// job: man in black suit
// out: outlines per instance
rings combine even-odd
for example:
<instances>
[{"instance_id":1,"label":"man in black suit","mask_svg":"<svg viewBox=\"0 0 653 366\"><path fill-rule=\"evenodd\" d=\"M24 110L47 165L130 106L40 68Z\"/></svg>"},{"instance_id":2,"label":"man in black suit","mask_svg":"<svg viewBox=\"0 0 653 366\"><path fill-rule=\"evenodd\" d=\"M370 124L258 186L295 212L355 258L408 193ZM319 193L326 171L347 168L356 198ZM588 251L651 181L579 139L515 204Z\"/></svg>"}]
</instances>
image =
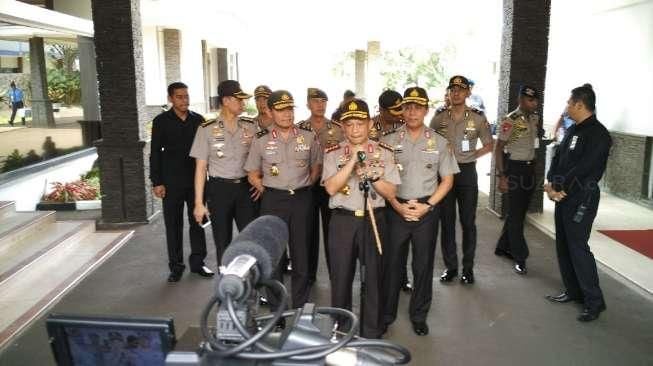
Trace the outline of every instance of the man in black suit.
<instances>
[{"instance_id":1,"label":"man in black suit","mask_svg":"<svg viewBox=\"0 0 653 366\"><path fill-rule=\"evenodd\" d=\"M588 322L597 319L602 311L606 310L606 304L600 287L596 264L588 242L593 222L597 214L600 197L600 190L598 184L605 171L612 140L608 130L596 118L596 97L591 85L586 84L572 90L567 106L566 111L575 124L569 128L553 159L547 176L548 182L544 188L549 198L555 202L556 249L561 275L565 289L560 295L550 295L546 298L555 303L563 303L574 301L584 304L583 309L577 319L582 322Z\"/></svg>"},{"instance_id":2,"label":"man in black suit","mask_svg":"<svg viewBox=\"0 0 653 366\"><path fill-rule=\"evenodd\" d=\"M195 159L189 156L190 151L197 129L204 120L202 116L188 109L189 103L188 87L179 81L168 85L168 101L172 106L169 110L158 115L153 121L150 160L150 176L154 195L163 200L163 208L170 273L167 282L175 282L179 281L185 268L183 257L183 220L184 202L186 202L191 250L189 261L190 271L208 279L215 274L203 264L207 253L204 229L196 222L193 216L194 204L194 181Z\"/></svg>"}]
</instances>

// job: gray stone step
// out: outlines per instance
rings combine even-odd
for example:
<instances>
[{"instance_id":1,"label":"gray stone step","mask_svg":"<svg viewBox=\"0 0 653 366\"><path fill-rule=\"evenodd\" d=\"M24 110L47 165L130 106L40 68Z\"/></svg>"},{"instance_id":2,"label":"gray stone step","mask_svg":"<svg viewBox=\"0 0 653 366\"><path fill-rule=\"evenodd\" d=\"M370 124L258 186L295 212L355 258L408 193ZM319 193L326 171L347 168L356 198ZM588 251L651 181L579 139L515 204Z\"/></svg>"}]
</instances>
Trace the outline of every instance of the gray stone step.
<instances>
[{"instance_id":1,"label":"gray stone step","mask_svg":"<svg viewBox=\"0 0 653 366\"><path fill-rule=\"evenodd\" d=\"M0 247L0 284L8 280L18 273L26 268L41 256L46 255L57 246L62 244L66 241L73 241L78 240L94 232L95 226L94 221L65 222L55 222L44 225L43 229L34 232L22 240L15 240Z\"/></svg>"},{"instance_id":2,"label":"gray stone step","mask_svg":"<svg viewBox=\"0 0 653 366\"><path fill-rule=\"evenodd\" d=\"M6 215L15 212L15 206L14 201L0 201L0 220Z\"/></svg>"},{"instance_id":3,"label":"gray stone step","mask_svg":"<svg viewBox=\"0 0 653 366\"><path fill-rule=\"evenodd\" d=\"M47 255L41 255L24 268L15 274L8 280L0 283L0 341L0 348L19 333L41 314L52 306L67 292L100 264L108 258L126 242L133 234L133 230L128 232L94 232L83 236L77 240L64 240L49 250Z\"/></svg>"},{"instance_id":4,"label":"gray stone step","mask_svg":"<svg viewBox=\"0 0 653 366\"><path fill-rule=\"evenodd\" d=\"M45 230L50 226L47 226L55 221L55 211L38 211L36 212L15 212L9 213L0 219L0 248L6 245L10 245L18 241L23 240L39 231Z\"/></svg>"}]
</instances>

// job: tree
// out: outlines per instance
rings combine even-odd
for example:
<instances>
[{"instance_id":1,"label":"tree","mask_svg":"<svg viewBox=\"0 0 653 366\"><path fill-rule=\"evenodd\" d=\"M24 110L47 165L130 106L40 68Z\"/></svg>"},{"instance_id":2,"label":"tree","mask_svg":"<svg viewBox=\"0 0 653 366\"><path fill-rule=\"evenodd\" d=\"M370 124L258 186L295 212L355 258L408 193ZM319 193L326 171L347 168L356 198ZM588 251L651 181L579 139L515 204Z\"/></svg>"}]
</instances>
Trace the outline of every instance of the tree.
<instances>
[{"instance_id":1,"label":"tree","mask_svg":"<svg viewBox=\"0 0 653 366\"><path fill-rule=\"evenodd\" d=\"M383 55L383 62L381 74L384 79L384 86L391 89L402 90L409 86L418 85L427 89L441 87L444 82L444 69L441 63L441 58L439 53L430 51L419 53L414 49L410 48L407 48L396 51L386 51Z\"/></svg>"}]
</instances>

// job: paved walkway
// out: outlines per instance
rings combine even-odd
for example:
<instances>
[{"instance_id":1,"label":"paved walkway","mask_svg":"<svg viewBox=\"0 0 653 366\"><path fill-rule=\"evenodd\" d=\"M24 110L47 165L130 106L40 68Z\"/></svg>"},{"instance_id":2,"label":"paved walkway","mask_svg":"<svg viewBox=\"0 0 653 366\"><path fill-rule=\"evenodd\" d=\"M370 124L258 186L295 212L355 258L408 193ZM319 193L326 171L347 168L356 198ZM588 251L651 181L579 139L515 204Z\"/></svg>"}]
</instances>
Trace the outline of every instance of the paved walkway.
<instances>
[{"instance_id":1,"label":"paved walkway","mask_svg":"<svg viewBox=\"0 0 653 366\"><path fill-rule=\"evenodd\" d=\"M408 296L401 294L399 319L389 330L387 338L406 346L412 351L415 365L653 365L653 297L624 285L600 268L600 279L609 309L595 322L582 324L574 320L580 309L574 304L549 304L542 296L559 291L561 284L556 261L553 240L532 226L526 227L526 234L531 250L528 275L523 277L513 273L509 262L492 254L502 224L495 216L483 209L478 210L478 245L476 267L477 283L470 288L457 282L447 286L434 282L434 303L428 319L432 333L424 338L413 334L407 314ZM163 224L160 220L150 225L139 227L133 239L66 296L51 310L57 312L91 314L113 314L147 316L173 316L179 338L190 325L197 325L201 310L213 290L214 282L186 273L178 284L165 283L167 274ZM0 365L53 365L42 318L0 354ZM326 305L329 301L329 286L323 263L312 297L316 303ZM215 268L214 250L209 234L209 265ZM437 249L435 278L442 269L442 259Z\"/></svg>"}]
</instances>

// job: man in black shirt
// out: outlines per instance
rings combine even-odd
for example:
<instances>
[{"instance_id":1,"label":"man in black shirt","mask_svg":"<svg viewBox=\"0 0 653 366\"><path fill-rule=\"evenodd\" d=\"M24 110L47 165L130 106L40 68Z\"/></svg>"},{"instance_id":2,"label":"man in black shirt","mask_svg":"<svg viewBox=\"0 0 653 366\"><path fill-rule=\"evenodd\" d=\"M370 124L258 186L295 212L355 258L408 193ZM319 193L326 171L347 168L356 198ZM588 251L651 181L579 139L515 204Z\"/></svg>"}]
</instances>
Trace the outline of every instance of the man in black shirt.
<instances>
[{"instance_id":1,"label":"man in black shirt","mask_svg":"<svg viewBox=\"0 0 653 366\"><path fill-rule=\"evenodd\" d=\"M545 190L551 200L555 201L556 250L562 279L566 290L558 295L550 295L546 298L552 302L561 303L573 301L584 304L584 309L577 319L582 322L594 321L606 307L602 292L599 285L596 263L588 243L593 221L597 213L600 195L598 184L605 170L612 141L609 132L597 119L595 113L596 96L590 84L586 84L572 90L570 98L567 103L567 113L576 122L567 132L552 162L547 177L549 183L545 185Z\"/></svg>"},{"instance_id":2,"label":"man in black shirt","mask_svg":"<svg viewBox=\"0 0 653 366\"><path fill-rule=\"evenodd\" d=\"M189 226L189 231L191 250L189 261L191 272L196 273L203 277L210 278L214 273L203 264L206 256L206 241L204 231L193 218L194 202L194 181L195 159L189 156L190 151L197 129L204 120L202 116L188 109L189 104L188 87L179 81L168 85L168 101L173 105L169 110L158 115L153 121L150 160L150 176L155 196L163 199L163 211L166 230L166 235L170 274L167 282L175 282L179 281L185 268L183 257L183 220L184 202L186 203Z\"/></svg>"}]
</instances>

